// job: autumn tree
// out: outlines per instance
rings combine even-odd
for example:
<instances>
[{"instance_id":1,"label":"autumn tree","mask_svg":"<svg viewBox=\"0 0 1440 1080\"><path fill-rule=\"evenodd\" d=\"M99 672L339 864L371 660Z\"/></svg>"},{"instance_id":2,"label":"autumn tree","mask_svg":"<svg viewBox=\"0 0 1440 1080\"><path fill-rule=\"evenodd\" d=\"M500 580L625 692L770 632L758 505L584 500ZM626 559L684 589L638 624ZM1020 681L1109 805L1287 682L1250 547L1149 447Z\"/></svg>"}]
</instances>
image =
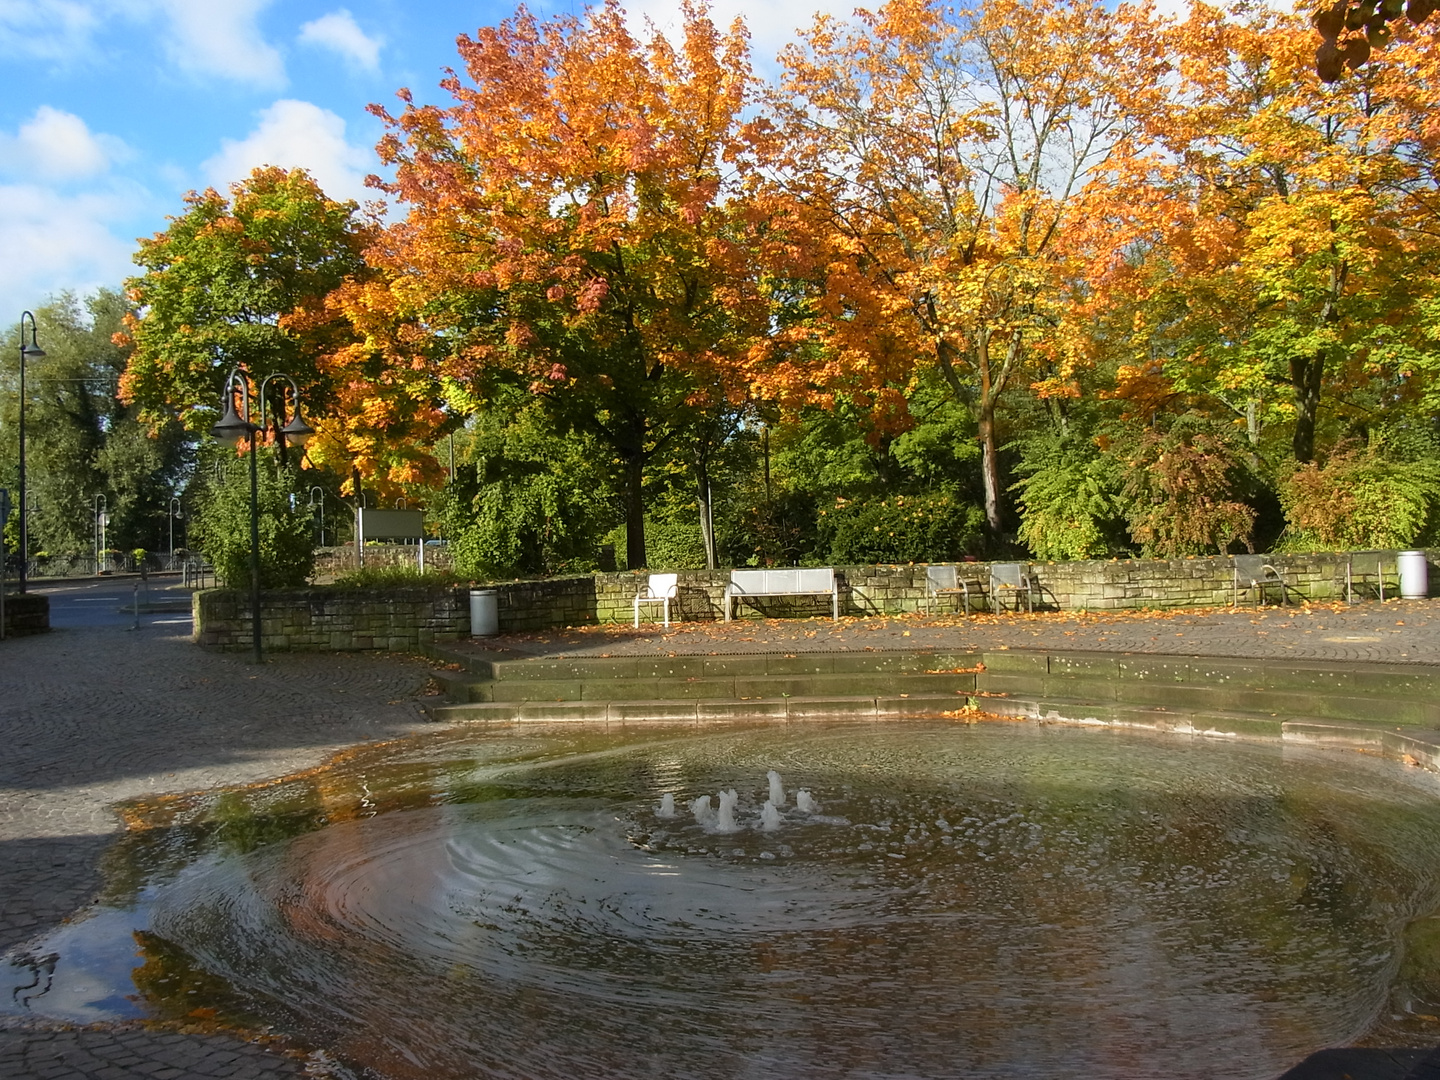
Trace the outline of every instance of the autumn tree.
<instances>
[{"instance_id":1,"label":"autumn tree","mask_svg":"<svg viewBox=\"0 0 1440 1080\"><path fill-rule=\"evenodd\" d=\"M1147 13L1126 7L1113 14L1086 0L1023 5L1013 0L954 11L924 0L893 0L873 14L861 12L858 29L821 17L801 45L786 51L783 87L774 108L781 149L774 170L772 217L787 239L774 247L791 258L791 275L810 285L818 317L794 332L820 337L828 363L817 374L877 411L904 418L897 406L920 364L937 368L956 399L972 409L979 428L987 521L993 534L1001 531L1000 408L1007 392L1028 385L1049 396L1069 394L1074 355L1065 342L1067 268L1062 241L1070 222L1085 217L1094 185L1157 90L1159 62Z\"/></svg>"},{"instance_id":2,"label":"autumn tree","mask_svg":"<svg viewBox=\"0 0 1440 1080\"><path fill-rule=\"evenodd\" d=\"M177 418L192 432L205 432L215 422L227 373L242 365L256 381L276 372L296 378L307 415L333 443L339 432L325 420L342 416L344 381L328 370L324 359L350 338L351 326L327 308L327 297L343 283L366 272L362 253L374 236L355 203L330 200L304 171L265 167L233 186L228 197L212 189L186 196L186 210L167 229L142 242L134 258L144 272L126 283L134 309L118 339L131 353L121 384L121 396L138 407L140 418L158 427Z\"/></svg>"},{"instance_id":3,"label":"autumn tree","mask_svg":"<svg viewBox=\"0 0 1440 1080\"><path fill-rule=\"evenodd\" d=\"M614 2L580 15L540 21L526 12L458 41L463 68L443 81L450 106L418 105L402 90L405 109L397 116L375 109L391 130L378 149L396 176L384 189L408 211L371 250L371 262L387 276L388 288L349 289L339 303L363 331L363 348L389 365L433 370L458 408L478 406L497 385L521 386L544 402L558 430L584 431L611 452L624 480L628 565L645 565L643 482L647 463L714 409L748 396L752 345L766 327L767 304L755 289L741 213L733 200L750 78L746 36L739 26L721 34L699 7L685 5L675 43L654 31L642 40L632 34Z\"/></svg>"},{"instance_id":4,"label":"autumn tree","mask_svg":"<svg viewBox=\"0 0 1440 1080\"><path fill-rule=\"evenodd\" d=\"M1299 463L1314 461L1320 424L1365 425L1420 391L1410 376L1426 363L1413 331L1429 292L1437 250L1430 171L1436 161L1430 121L1405 100L1403 71L1386 66L1327 90L1310 67L1306 30L1299 19L1256 7L1227 12L1199 5L1171 37L1179 71L1170 105L1147 118L1159 152L1133 160L1112 186L1113 198L1092 222L1105 272L1091 279L1094 294L1119 315L1107 347L1130 357L1121 370L1121 396L1154 401L1165 388L1180 392L1187 408L1201 395L1243 422L1254 444L1271 425L1289 433L1289 452Z\"/></svg>"}]
</instances>

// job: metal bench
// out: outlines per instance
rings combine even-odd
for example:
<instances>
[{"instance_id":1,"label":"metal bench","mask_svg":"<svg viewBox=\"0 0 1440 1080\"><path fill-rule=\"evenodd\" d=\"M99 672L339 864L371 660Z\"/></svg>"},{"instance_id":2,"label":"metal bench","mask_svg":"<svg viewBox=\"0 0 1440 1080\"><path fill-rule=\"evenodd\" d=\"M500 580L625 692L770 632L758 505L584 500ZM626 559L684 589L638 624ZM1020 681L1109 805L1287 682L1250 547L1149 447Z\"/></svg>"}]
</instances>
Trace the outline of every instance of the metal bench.
<instances>
[{"instance_id":1,"label":"metal bench","mask_svg":"<svg viewBox=\"0 0 1440 1080\"><path fill-rule=\"evenodd\" d=\"M1034 584L1029 575L1027 564L1017 563L992 563L990 569L989 584L990 598L992 609L997 612L1003 609L1002 597L1007 590L1015 596L1015 610L1019 610L1021 596L1023 595L1026 610L1033 613L1033 598Z\"/></svg>"},{"instance_id":2,"label":"metal bench","mask_svg":"<svg viewBox=\"0 0 1440 1080\"><path fill-rule=\"evenodd\" d=\"M1287 583L1281 570L1268 563L1264 555L1233 555L1234 593L1233 606L1238 606L1240 591L1256 590L1256 605L1264 602L1264 590L1268 585L1277 584L1280 588L1281 605L1288 603L1287 594Z\"/></svg>"},{"instance_id":3,"label":"metal bench","mask_svg":"<svg viewBox=\"0 0 1440 1080\"><path fill-rule=\"evenodd\" d=\"M982 591L982 583L977 579L965 579L959 576L958 567L953 565L933 565L926 568L926 615L932 613L934 601L938 596L953 596L958 594L962 597L964 612L968 617L971 613L970 590L973 585L977 592Z\"/></svg>"},{"instance_id":4,"label":"metal bench","mask_svg":"<svg viewBox=\"0 0 1440 1080\"><path fill-rule=\"evenodd\" d=\"M670 624L670 601L678 596L678 574L670 574L651 574L645 584L641 585L634 600L634 627L638 629L640 624L640 606L645 603L659 603L663 605L663 624L667 629Z\"/></svg>"},{"instance_id":5,"label":"metal bench","mask_svg":"<svg viewBox=\"0 0 1440 1080\"><path fill-rule=\"evenodd\" d=\"M731 579L724 592L724 621L732 621L732 603L736 598L780 597L803 595L830 595L832 603L832 619L839 621L839 592L834 570L830 568L792 568L794 569L731 570Z\"/></svg>"}]
</instances>

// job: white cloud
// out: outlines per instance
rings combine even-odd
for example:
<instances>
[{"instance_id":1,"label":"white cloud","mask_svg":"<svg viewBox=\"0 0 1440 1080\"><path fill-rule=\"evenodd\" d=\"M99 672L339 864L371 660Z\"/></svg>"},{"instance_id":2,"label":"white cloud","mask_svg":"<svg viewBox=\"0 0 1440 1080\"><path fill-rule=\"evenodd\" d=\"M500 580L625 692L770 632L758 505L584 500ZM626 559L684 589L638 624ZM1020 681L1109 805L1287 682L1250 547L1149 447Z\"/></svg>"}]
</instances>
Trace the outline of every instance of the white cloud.
<instances>
[{"instance_id":1,"label":"white cloud","mask_svg":"<svg viewBox=\"0 0 1440 1080\"><path fill-rule=\"evenodd\" d=\"M11 58L12 62L23 56L64 64L78 60L90 51L92 38L99 21L92 5L74 0L0 0L0 54ZM17 67L11 72L17 76L23 73Z\"/></svg>"},{"instance_id":2,"label":"white cloud","mask_svg":"<svg viewBox=\"0 0 1440 1080\"><path fill-rule=\"evenodd\" d=\"M340 9L302 25L298 40L302 43L329 49L339 54L353 64L368 71L378 70L380 49L384 43L383 38L369 36L362 31L348 10Z\"/></svg>"},{"instance_id":3,"label":"white cloud","mask_svg":"<svg viewBox=\"0 0 1440 1080\"><path fill-rule=\"evenodd\" d=\"M176 64L191 74L203 76L214 75L263 87L282 87L286 81L283 59L278 51L264 39L257 24L258 15L270 4L272 0L161 0L161 5L170 22L167 49Z\"/></svg>"},{"instance_id":4,"label":"white cloud","mask_svg":"<svg viewBox=\"0 0 1440 1080\"><path fill-rule=\"evenodd\" d=\"M269 165L287 168L305 167L331 198L364 200L375 196L364 187L364 177L378 166L369 148L347 142L345 121L336 114L305 101L283 99L265 109L255 130L243 140L223 140L221 150L201 166L209 182L223 192L229 184L246 178L257 167Z\"/></svg>"},{"instance_id":5,"label":"white cloud","mask_svg":"<svg viewBox=\"0 0 1440 1080\"><path fill-rule=\"evenodd\" d=\"M0 169L12 174L32 176L37 175L56 180L74 179L104 173L115 159L128 156L129 150L122 141L112 136L92 134L82 117L47 106L41 106L30 120L21 125L16 135L0 134Z\"/></svg>"},{"instance_id":6,"label":"white cloud","mask_svg":"<svg viewBox=\"0 0 1440 1080\"><path fill-rule=\"evenodd\" d=\"M720 30L726 31L737 16L742 18L751 36L752 60L758 70L768 70L774 68L774 60L785 46L797 38L797 29L811 27L816 14L827 14L842 20L849 20L857 6L878 7L878 3L861 5L854 0L774 0L766 4L757 4L750 0L712 0L708 16ZM651 19L657 29L673 40L682 25L678 7L673 0L631 0L624 5L634 28L643 27L645 18Z\"/></svg>"},{"instance_id":7,"label":"white cloud","mask_svg":"<svg viewBox=\"0 0 1440 1080\"><path fill-rule=\"evenodd\" d=\"M81 293L103 286L118 287L124 278L137 272L130 256L136 247L131 239L123 239L114 231L133 218L137 208L146 201L144 193L120 186L74 195L64 195L48 188L27 184L0 185L0 234L9 257L0 261L0 294L11 307L33 307L66 288Z\"/></svg>"}]
</instances>

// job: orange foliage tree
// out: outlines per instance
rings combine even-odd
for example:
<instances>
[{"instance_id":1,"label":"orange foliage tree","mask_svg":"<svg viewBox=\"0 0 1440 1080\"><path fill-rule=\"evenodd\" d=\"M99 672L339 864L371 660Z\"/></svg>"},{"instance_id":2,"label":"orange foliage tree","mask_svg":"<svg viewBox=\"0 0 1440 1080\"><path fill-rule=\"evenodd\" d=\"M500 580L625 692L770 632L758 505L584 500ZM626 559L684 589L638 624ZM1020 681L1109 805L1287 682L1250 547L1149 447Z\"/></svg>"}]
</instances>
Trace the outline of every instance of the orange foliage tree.
<instances>
[{"instance_id":1,"label":"orange foliage tree","mask_svg":"<svg viewBox=\"0 0 1440 1080\"><path fill-rule=\"evenodd\" d=\"M1269 423L1289 428L1291 453L1301 463L1315 458L1318 426L1329 414L1363 424L1418 390L1408 377L1430 364L1415 328L1432 289L1438 220L1432 182L1437 146L1430 101L1419 87L1432 85L1428 50L1397 46L1389 63L1326 88L1312 69L1308 31L1300 18L1243 6L1229 12L1196 4L1189 19L1169 34L1178 72L1167 105L1145 117L1154 152L1127 160L1093 219L1095 306L1120 315L1105 346L1122 361L1120 395L1154 403L1168 390L1205 397L1246 424L1253 444Z\"/></svg>"},{"instance_id":2,"label":"orange foliage tree","mask_svg":"<svg viewBox=\"0 0 1440 1080\"><path fill-rule=\"evenodd\" d=\"M460 413L477 405L499 384L519 384L546 403L562 430L588 430L613 451L626 491L627 561L632 568L645 565L643 484L647 461L688 434L713 410L746 399L755 380L769 309L752 268L742 201L734 198L746 150L742 119L751 85L746 35L739 27L720 33L700 8L687 5L675 43L656 32L638 41L614 2L584 14L539 21L522 9L512 18L457 42L464 67L441 84L454 100L448 107L416 104L405 90L399 116L374 108L390 129L378 150L396 176L384 189L408 210L368 253L376 276L341 290L332 300L360 332L347 354L354 365L429 372L443 385L446 400Z\"/></svg>"},{"instance_id":3,"label":"orange foliage tree","mask_svg":"<svg viewBox=\"0 0 1440 1080\"><path fill-rule=\"evenodd\" d=\"M788 333L819 345L823 360L814 367L816 381L851 394L881 417L904 418L903 399L921 364L935 366L957 400L971 407L979 428L987 520L992 532L1000 532L999 407L1008 390L1029 383L1042 397L1071 394L1080 337L1069 324L1066 231L1083 218L1111 159L1124 147L1139 114L1152 107L1162 65L1148 11L1123 6L1113 14L1089 0L1004 0L955 11L925 0L893 0L852 27L820 17L800 45L785 52L783 86L774 99L775 137L767 199L785 273L808 290L815 317L796 324Z\"/></svg>"}]
</instances>

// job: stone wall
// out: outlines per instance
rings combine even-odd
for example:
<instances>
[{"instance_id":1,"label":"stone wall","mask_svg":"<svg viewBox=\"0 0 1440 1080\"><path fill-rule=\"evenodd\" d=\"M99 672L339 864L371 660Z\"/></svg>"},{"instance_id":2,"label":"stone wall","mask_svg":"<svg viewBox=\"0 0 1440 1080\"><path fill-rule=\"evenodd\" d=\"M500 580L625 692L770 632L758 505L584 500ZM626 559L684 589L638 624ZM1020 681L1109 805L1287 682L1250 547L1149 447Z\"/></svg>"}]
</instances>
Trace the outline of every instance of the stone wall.
<instances>
[{"instance_id":1,"label":"stone wall","mask_svg":"<svg viewBox=\"0 0 1440 1080\"><path fill-rule=\"evenodd\" d=\"M262 646L268 650L414 650L469 635L469 601L466 589L347 590L316 588L267 592L262 599ZM1229 605L1235 599L1233 561L1227 557L1170 560L1125 560L1026 564L1037 591L1037 609L1072 611ZM537 631L566 626L631 622L636 591L647 580L644 573L605 573L585 576L493 584L501 632ZM1266 556L1286 576L1288 601L1345 599L1346 568L1353 563L1360 597L1374 597L1377 567L1383 568L1387 596L1399 595L1394 551L1351 556L1333 553ZM838 567L842 614L857 616L893 615L925 609L925 565ZM248 594L223 589L195 594L195 641L217 649L249 649L250 641ZM681 571L670 615L675 622L723 619L723 594L729 571ZM829 595L755 599L736 606L737 617L828 617ZM959 563L960 577L972 582L973 610L991 610L987 591L989 563ZM960 610L959 598L941 598L936 611ZM659 621L660 605L644 605L642 620ZM1259 599L1253 590L1240 592L1239 603L1252 604ZM1438 552L1430 553L1432 585L1440 585L1434 565ZM1264 600L1276 603L1279 589L1271 587Z\"/></svg>"},{"instance_id":2,"label":"stone wall","mask_svg":"<svg viewBox=\"0 0 1440 1080\"><path fill-rule=\"evenodd\" d=\"M469 634L469 607L464 591L453 589L395 589L382 592L323 588L266 591L261 598L262 648L267 651L363 651L367 650L418 651L437 643L455 640ZM249 650L252 646L252 620L248 592L218 589L195 593L193 601L193 640L203 646L225 650Z\"/></svg>"},{"instance_id":3,"label":"stone wall","mask_svg":"<svg viewBox=\"0 0 1440 1080\"><path fill-rule=\"evenodd\" d=\"M4 637L9 638L47 632L50 628L49 617L49 600L47 596L29 593L23 595L7 593L4 602Z\"/></svg>"},{"instance_id":4,"label":"stone wall","mask_svg":"<svg viewBox=\"0 0 1440 1080\"><path fill-rule=\"evenodd\" d=\"M1229 605L1236 599L1233 563L1228 556L1171 560L1138 559L1025 564L1036 589L1036 608L1068 611ZM633 599L647 575L623 572L544 581L496 584L501 631L532 630L568 625L629 622L633 616ZM926 603L926 569L925 565L881 566L838 567L842 614L874 616L922 611ZM1288 601L1345 599L1349 555L1324 553L1266 556L1286 576ZM723 594L729 571L681 571L678 575L678 596L672 603L672 620L697 621L723 618ZM759 598L736 606L737 617L821 617L830 615L829 596L800 596L792 598ZM1399 595L1394 551L1353 556L1357 592L1364 597L1374 597L1377 565L1383 565L1387 596ZM987 594L990 563L959 563L959 576L970 583L973 611L991 610ZM960 597L937 599L936 610L961 610ZM643 605L642 620L659 621L660 605ZM1255 590L1241 590L1238 599L1243 605L1256 602ZM1267 588L1265 602L1277 602L1279 588ZM1440 552L1432 553L1431 581L1439 585L1433 561Z\"/></svg>"}]
</instances>

